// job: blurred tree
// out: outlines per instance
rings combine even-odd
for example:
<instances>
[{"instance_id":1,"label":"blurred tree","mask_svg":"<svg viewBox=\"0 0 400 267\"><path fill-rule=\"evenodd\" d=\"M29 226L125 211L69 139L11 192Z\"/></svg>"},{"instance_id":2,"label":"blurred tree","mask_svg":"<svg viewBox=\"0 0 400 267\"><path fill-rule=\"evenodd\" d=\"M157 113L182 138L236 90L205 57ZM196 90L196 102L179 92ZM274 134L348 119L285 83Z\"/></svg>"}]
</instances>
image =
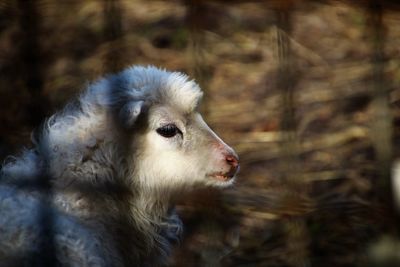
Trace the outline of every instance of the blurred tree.
<instances>
[{"instance_id":1,"label":"blurred tree","mask_svg":"<svg viewBox=\"0 0 400 267\"><path fill-rule=\"evenodd\" d=\"M21 140L27 140L32 129L36 126L47 116L53 112L52 106L44 90L44 82L48 60L48 53L43 50L41 46L42 30L42 16L40 11L45 5L40 1L27 1L19 0L6 5L4 21L7 21L8 27L1 28L3 33L13 33L14 40L11 47L7 47L7 54L3 55L0 77L1 81L0 86L0 123L1 127L0 132L0 158L13 151L15 147L20 145Z\"/></svg>"},{"instance_id":2,"label":"blurred tree","mask_svg":"<svg viewBox=\"0 0 400 267\"><path fill-rule=\"evenodd\" d=\"M189 44L188 51L190 59L190 64L191 72L193 76L202 88L204 92L204 97L201 108L204 115L206 118L209 112L208 103L209 94L208 93L208 83L211 77L210 69L207 68L205 57L206 41L204 35L204 31L208 28L210 21L214 20L216 19L208 16L209 5L206 1L186 0L185 4L187 7L186 21L189 32Z\"/></svg>"},{"instance_id":3,"label":"blurred tree","mask_svg":"<svg viewBox=\"0 0 400 267\"><path fill-rule=\"evenodd\" d=\"M24 107L26 114L25 120L29 126L34 127L38 125L43 120L46 115L50 114L49 107L49 102L43 91L44 79L46 68L46 56L40 45L41 29L41 14L40 16L41 1L34 1L18 0L19 18L20 35L19 52L16 73L23 82L23 89L28 90L30 98L29 103L27 103L27 107Z\"/></svg>"},{"instance_id":4,"label":"blurred tree","mask_svg":"<svg viewBox=\"0 0 400 267\"><path fill-rule=\"evenodd\" d=\"M107 49L106 54L104 60L104 73L111 73L116 72L122 69L123 67L122 57L124 53L124 47L122 44L123 40L122 17L122 10L120 6L119 0L104 0L104 25L103 29L104 35L104 43L107 44Z\"/></svg>"},{"instance_id":5,"label":"blurred tree","mask_svg":"<svg viewBox=\"0 0 400 267\"><path fill-rule=\"evenodd\" d=\"M307 196L308 192L306 188L306 184L303 179L302 171L299 164L299 143L297 129L295 91L297 79L298 78L295 74L295 60L292 52L290 35L292 31L292 23L291 18L294 5L289 1L285 1L276 8L277 24L277 34L278 68L277 86L280 91L281 97L281 126L280 128L282 137L281 152L281 181L289 190L283 198L289 207L294 207ZM307 226L305 221L304 214L299 214L285 220L286 242L288 253L286 260L290 266L299 267L305 267L310 265L308 248L309 244L309 237L307 231Z\"/></svg>"}]
</instances>

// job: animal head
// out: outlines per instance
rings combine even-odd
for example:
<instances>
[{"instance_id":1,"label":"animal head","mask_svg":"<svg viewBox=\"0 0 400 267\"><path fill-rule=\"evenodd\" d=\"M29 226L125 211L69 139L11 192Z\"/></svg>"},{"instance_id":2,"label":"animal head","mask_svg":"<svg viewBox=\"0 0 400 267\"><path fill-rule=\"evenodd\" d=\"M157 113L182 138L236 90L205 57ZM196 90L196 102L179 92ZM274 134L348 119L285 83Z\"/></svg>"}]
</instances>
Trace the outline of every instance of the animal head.
<instances>
[{"instance_id":1,"label":"animal head","mask_svg":"<svg viewBox=\"0 0 400 267\"><path fill-rule=\"evenodd\" d=\"M145 68L135 68L127 70L126 77L141 77L129 83L124 81L125 86L118 98L118 103L124 103L117 113L122 126L135 135L131 144L133 153L135 179L140 183L141 187L162 189L190 188L194 186L210 186L225 187L232 184L239 169L239 163L238 156L233 149L223 142L207 125L198 111L198 105L202 96L201 90L195 82L188 80L187 76L180 73L163 71L153 67Z\"/></svg>"},{"instance_id":2,"label":"animal head","mask_svg":"<svg viewBox=\"0 0 400 267\"><path fill-rule=\"evenodd\" d=\"M130 178L127 182L135 182L142 190L172 190L190 188L194 186L211 186L224 187L232 184L239 169L238 157L234 150L224 143L205 123L198 111L198 105L202 96L202 92L198 85L182 73L170 72L153 67L131 67L117 74L107 76L90 85L86 91L79 97L79 105L68 105L64 111L49 119L40 143L44 154L48 155L51 177L61 177L58 182L68 184L77 177L93 182L110 181L115 180L115 175L122 178L127 173ZM125 162L123 166L119 164Z\"/></svg>"}]
</instances>

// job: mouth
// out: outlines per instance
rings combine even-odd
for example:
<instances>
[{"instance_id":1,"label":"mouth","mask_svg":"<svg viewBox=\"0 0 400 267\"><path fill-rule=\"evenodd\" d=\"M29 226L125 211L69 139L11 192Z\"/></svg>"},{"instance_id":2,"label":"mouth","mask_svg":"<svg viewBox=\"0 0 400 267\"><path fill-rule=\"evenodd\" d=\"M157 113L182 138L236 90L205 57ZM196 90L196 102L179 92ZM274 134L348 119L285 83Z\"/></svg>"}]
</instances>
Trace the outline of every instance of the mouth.
<instances>
[{"instance_id":1,"label":"mouth","mask_svg":"<svg viewBox=\"0 0 400 267\"><path fill-rule=\"evenodd\" d=\"M223 173L217 172L219 173L215 173L208 175L208 176L218 181L226 182L232 179L233 179L233 178L235 174L233 173L227 172L229 173Z\"/></svg>"}]
</instances>

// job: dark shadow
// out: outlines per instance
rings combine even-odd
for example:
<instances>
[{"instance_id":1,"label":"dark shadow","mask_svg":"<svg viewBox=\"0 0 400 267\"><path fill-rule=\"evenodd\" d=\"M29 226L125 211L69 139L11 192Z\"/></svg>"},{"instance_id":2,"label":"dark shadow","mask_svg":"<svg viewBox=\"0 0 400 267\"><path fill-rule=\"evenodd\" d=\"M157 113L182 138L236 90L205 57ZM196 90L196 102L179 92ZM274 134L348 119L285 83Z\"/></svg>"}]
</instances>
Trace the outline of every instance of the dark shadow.
<instances>
[{"instance_id":1,"label":"dark shadow","mask_svg":"<svg viewBox=\"0 0 400 267\"><path fill-rule=\"evenodd\" d=\"M29 126L33 127L39 124L44 118L48 114L50 105L47 99L43 94L45 69L44 56L39 40L41 34L40 29L41 25L40 16L39 5L37 1L18 0L18 7L20 11L19 20L19 25L21 33L20 39L19 54L17 75L23 82L22 89L28 91L29 97L29 101L25 109L26 114L25 121ZM53 195L49 177L45 175L39 178L43 194L43 207L40 212L39 218L39 222L41 226L41 234L42 240L38 243L40 244L39 253L32 256L30 266L56 266L56 260L53 227L53 219L51 209L46 209L47 203L51 203Z\"/></svg>"}]
</instances>

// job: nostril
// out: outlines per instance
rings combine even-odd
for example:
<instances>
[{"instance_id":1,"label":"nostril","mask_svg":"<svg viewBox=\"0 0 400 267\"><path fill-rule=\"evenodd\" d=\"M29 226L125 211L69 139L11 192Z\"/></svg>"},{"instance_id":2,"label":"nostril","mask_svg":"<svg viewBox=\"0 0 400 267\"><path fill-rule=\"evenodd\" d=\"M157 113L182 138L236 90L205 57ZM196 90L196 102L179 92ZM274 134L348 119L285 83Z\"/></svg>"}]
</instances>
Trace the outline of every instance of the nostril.
<instances>
[{"instance_id":1,"label":"nostril","mask_svg":"<svg viewBox=\"0 0 400 267\"><path fill-rule=\"evenodd\" d=\"M231 155L227 155L226 158L227 163L228 163L232 166L236 168L239 164L238 160L235 156Z\"/></svg>"}]
</instances>

